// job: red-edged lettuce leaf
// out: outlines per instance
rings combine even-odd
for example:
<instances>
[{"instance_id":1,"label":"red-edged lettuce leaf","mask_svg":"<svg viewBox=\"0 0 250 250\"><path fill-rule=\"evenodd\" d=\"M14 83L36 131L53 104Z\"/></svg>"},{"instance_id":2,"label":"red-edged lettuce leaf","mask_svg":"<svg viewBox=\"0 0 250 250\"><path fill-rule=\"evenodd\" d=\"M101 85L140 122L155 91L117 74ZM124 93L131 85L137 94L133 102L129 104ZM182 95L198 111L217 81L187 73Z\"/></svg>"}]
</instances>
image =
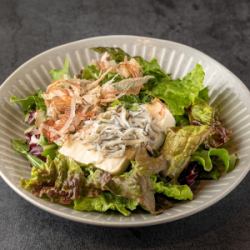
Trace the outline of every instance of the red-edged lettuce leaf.
<instances>
[{"instance_id":1,"label":"red-edged lettuce leaf","mask_svg":"<svg viewBox=\"0 0 250 250\"><path fill-rule=\"evenodd\" d=\"M73 200L80 198L84 191L84 185L85 179L84 174L79 165L74 161L61 155L57 155L54 160L51 160L49 156L46 163L39 167L33 167L31 171L31 177L28 179L22 179L21 184L25 189L30 191L37 196L42 198L46 198L54 202L65 204L72 204Z\"/></svg>"}]
</instances>

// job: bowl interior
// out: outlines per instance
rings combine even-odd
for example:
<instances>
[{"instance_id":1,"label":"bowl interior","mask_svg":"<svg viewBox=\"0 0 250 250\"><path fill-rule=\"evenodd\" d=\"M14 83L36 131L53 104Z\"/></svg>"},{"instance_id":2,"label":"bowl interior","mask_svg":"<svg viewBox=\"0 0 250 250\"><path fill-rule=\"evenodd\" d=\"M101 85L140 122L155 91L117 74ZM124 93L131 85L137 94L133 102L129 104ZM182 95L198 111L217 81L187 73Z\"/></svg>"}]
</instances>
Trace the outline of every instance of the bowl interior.
<instances>
[{"instance_id":1,"label":"bowl interior","mask_svg":"<svg viewBox=\"0 0 250 250\"><path fill-rule=\"evenodd\" d=\"M15 71L5 82L0 90L0 170L2 178L18 193L27 200L39 207L54 214L76 221L99 225L116 226L140 226L172 221L195 213L213 204L222 198L239 184L249 170L250 154L248 153L250 149L250 98L248 90L237 77L217 62L204 54L187 46L167 41L141 37L127 36L106 36L87 39L60 46L45 52L31 59ZM190 202L182 202L162 214L155 216L144 213L137 213L127 217L111 213L106 214L77 212L65 207L39 199L22 189L19 185L20 178L30 176L30 165L20 156L15 153L10 147L10 139L23 137L23 132L26 126L23 121L23 115L16 106L9 103L10 96L15 95L24 97L39 89L45 89L50 82L49 69L62 67L65 56L69 59L71 72L76 75L84 65L91 63L91 59L96 59L98 55L88 49L95 46L119 46L132 55L139 55L147 59L157 58L163 69L175 78L181 77L193 68L196 63L202 64L206 73L205 82L208 86L212 104L220 109L222 119L228 128L233 130L233 143L231 143L230 150L237 153L240 159L236 169L222 178L218 181L202 181L195 193L195 199Z\"/></svg>"}]
</instances>

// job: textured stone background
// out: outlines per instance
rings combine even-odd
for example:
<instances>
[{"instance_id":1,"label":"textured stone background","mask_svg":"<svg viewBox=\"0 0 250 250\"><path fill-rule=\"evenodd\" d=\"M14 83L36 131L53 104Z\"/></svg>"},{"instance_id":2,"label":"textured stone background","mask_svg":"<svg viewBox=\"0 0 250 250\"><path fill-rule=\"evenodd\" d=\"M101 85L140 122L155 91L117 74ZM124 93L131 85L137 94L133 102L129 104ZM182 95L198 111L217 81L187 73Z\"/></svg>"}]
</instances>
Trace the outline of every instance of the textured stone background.
<instances>
[{"instance_id":1,"label":"textured stone background","mask_svg":"<svg viewBox=\"0 0 250 250\"><path fill-rule=\"evenodd\" d=\"M243 80L250 89L249 73L250 51L250 1L246 0L229 1L201 1L157 0L153 1L105 0L74 1L64 0L57 1L47 0L18 1L8 0L0 0L0 83L15 69L29 58L47 49L60 44L92 36L114 34L128 34L148 36L167 39L187 44L201 50L221 62ZM134 229L113 229L101 228L75 223L61 219L42 211L23 200L10 189L4 182L0 179L0 249L128 249L250 249L250 176L248 175L239 187L216 205L194 216L173 223L146 228Z\"/></svg>"}]
</instances>

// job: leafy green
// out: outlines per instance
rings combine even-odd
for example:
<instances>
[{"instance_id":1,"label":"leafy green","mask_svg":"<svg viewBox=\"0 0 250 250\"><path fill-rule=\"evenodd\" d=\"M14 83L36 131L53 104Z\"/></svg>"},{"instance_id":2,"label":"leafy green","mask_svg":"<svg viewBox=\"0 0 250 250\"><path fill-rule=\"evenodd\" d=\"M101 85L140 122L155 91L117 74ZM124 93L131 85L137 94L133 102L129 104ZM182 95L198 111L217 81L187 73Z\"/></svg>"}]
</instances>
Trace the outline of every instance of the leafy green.
<instances>
[{"instance_id":1,"label":"leafy green","mask_svg":"<svg viewBox=\"0 0 250 250\"><path fill-rule=\"evenodd\" d=\"M22 179L21 182L22 187L30 191L35 192L36 188L42 189L42 186L47 186L54 183L56 178L56 171L55 166L53 161L48 157L47 160L47 162L42 164L39 168L34 166L32 167L31 172L31 177L28 179Z\"/></svg>"},{"instance_id":2,"label":"leafy green","mask_svg":"<svg viewBox=\"0 0 250 250\"><path fill-rule=\"evenodd\" d=\"M102 85L106 83L107 83L107 82L112 80L113 84L114 82L118 82L124 79L122 76L114 72L109 72L100 83Z\"/></svg>"},{"instance_id":3,"label":"leafy green","mask_svg":"<svg viewBox=\"0 0 250 250\"><path fill-rule=\"evenodd\" d=\"M198 99L191 107L189 111L189 118L190 122L197 121L201 123L202 124L211 125L213 121L214 115L214 111L212 107L205 101L201 99Z\"/></svg>"},{"instance_id":4,"label":"leafy green","mask_svg":"<svg viewBox=\"0 0 250 250\"><path fill-rule=\"evenodd\" d=\"M116 100L111 103L111 106L114 107L118 105L122 105L125 108L129 110L137 110L138 108L138 104L142 103L141 102L140 98L138 97L140 96L134 95L125 95Z\"/></svg>"},{"instance_id":5,"label":"leafy green","mask_svg":"<svg viewBox=\"0 0 250 250\"><path fill-rule=\"evenodd\" d=\"M118 99L114 101L110 104L112 108L113 107L120 105L124 107L125 109L134 111L138 110L139 106L137 105L141 104L146 103L151 101L151 98L145 94L143 95L134 95L130 94L132 95L124 95Z\"/></svg>"},{"instance_id":6,"label":"leafy green","mask_svg":"<svg viewBox=\"0 0 250 250\"><path fill-rule=\"evenodd\" d=\"M141 103L148 103L152 101L153 97L146 92L148 91L142 90L141 90L139 94L139 96Z\"/></svg>"},{"instance_id":7,"label":"leafy green","mask_svg":"<svg viewBox=\"0 0 250 250\"><path fill-rule=\"evenodd\" d=\"M135 58L141 66L142 67L143 75L151 75L155 77L155 80L159 81L160 80L163 78L166 79L170 79L170 76L168 75L163 71L158 63L157 59L155 59L155 58L150 61L148 61L144 59L141 57L137 56Z\"/></svg>"},{"instance_id":8,"label":"leafy green","mask_svg":"<svg viewBox=\"0 0 250 250\"><path fill-rule=\"evenodd\" d=\"M218 171L220 170L216 168L211 171L209 172L204 171L200 173L199 178L205 180L203 179L208 180L218 180L221 176L222 175L220 171Z\"/></svg>"},{"instance_id":9,"label":"leafy green","mask_svg":"<svg viewBox=\"0 0 250 250\"><path fill-rule=\"evenodd\" d=\"M128 198L138 202L144 209L150 212L154 212L155 208L155 202L153 190L151 184L150 177L146 173L143 168L139 166L136 162L132 162L132 168L130 171L118 176L114 176L107 184L107 189L114 194L120 196Z\"/></svg>"},{"instance_id":10,"label":"leafy green","mask_svg":"<svg viewBox=\"0 0 250 250\"><path fill-rule=\"evenodd\" d=\"M235 167L238 161L238 158L236 154L231 154L230 157L229 162L229 166L227 170L227 172L231 172Z\"/></svg>"},{"instance_id":11,"label":"leafy green","mask_svg":"<svg viewBox=\"0 0 250 250\"><path fill-rule=\"evenodd\" d=\"M62 79L66 76L66 77L70 77L69 66L69 60L66 58L64 62L63 68L61 69L54 69L49 71L51 77L53 81L57 80Z\"/></svg>"},{"instance_id":12,"label":"leafy green","mask_svg":"<svg viewBox=\"0 0 250 250\"><path fill-rule=\"evenodd\" d=\"M182 115L178 115L174 116L176 122L176 126L178 127L182 127L185 126L190 125L189 120L186 114Z\"/></svg>"},{"instance_id":13,"label":"leafy green","mask_svg":"<svg viewBox=\"0 0 250 250\"><path fill-rule=\"evenodd\" d=\"M142 148L138 149L135 157L135 161L140 167L140 171L145 175L151 176L153 174L158 174L162 171L166 169L167 163L167 162L164 156L162 155L160 155L157 157L150 156L145 148Z\"/></svg>"},{"instance_id":14,"label":"leafy green","mask_svg":"<svg viewBox=\"0 0 250 250\"><path fill-rule=\"evenodd\" d=\"M178 200L191 200L193 199L193 195L192 191L188 185L181 185L175 184L165 183L162 181L157 182L157 178L156 176L152 176L151 178L154 191L157 193L161 193L170 198L172 198Z\"/></svg>"},{"instance_id":15,"label":"leafy green","mask_svg":"<svg viewBox=\"0 0 250 250\"><path fill-rule=\"evenodd\" d=\"M199 150L194 153L191 158L191 161L194 161L198 163L202 166L205 172L202 172L200 178L205 179L213 179L217 180L224 173L226 173L232 171L235 167L238 157L234 154L230 155L228 151L224 148L211 148L208 150Z\"/></svg>"},{"instance_id":16,"label":"leafy green","mask_svg":"<svg viewBox=\"0 0 250 250\"><path fill-rule=\"evenodd\" d=\"M208 150L199 150L194 153L191 158L191 161L196 161L201 165L202 165L205 171L211 171L213 167L213 163L212 157L217 157L223 163L226 172L228 171L229 167L230 156L227 150L223 148L217 148L219 149L213 148L212 148Z\"/></svg>"},{"instance_id":17,"label":"leafy green","mask_svg":"<svg viewBox=\"0 0 250 250\"><path fill-rule=\"evenodd\" d=\"M96 47L91 49L98 53L102 54L106 52L110 55L111 59L115 60L117 62L122 62L124 59L126 55L127 59L129 59L131 58L130 55L123 51L121 48L117 47Z\"/></svg>"},{"instance_id":18,"label":"leafy green","mask_svg":"<svg viewBox=\"0 0 250 250\"><path fill-rule=\"evenodd\" d=\"M222 123L217 119L215 118L212 124L212 129L210 134L206 141L206 145L209 147L216 148L221 147L230 140L232 132L232 131L224 127Z\"/></svg>"},{"instance_id":19,"label":"leafy green","mask_svg":"<svg viewBox=\"0 0 250 250\"><path fill-rule=\"evenodd\" d=\"M39 140L38 143L41 147L42 146L43 151L41 155L47 157L49 156L51 159L54 159L56 155L58 150L58 146L54 143L49 143L47 139L42 135L41 135Z\"/></svg>"},{"instance_id":20,"label":"leafy green","mask_svg":"<svg viewBox=\"0 0 250 250\"><path fill-rule=\"evenodd\" d=\"M91 190L88 191L90 192L98 190L102 190L102 191L106 190L106 186L105 185L110 181L112 177L110 173L102 170L101 169L97 169L93 167L89 167L84 169L85 173L86 181L86 187ZM87 171L87 176L86 174Z\"/></svg>"},{"instance_id":21,"label":"leafy green","mask_svg":"<svg viewBox=\"0 0 250 250\"><path fill-rule=\"evenodd\" d=\"M13 103L17 104L21 109L24 114L26 114L33 110L46 110L46 106L44 102L44 100L42 96L42 90L41 92L40 90L33 95L32 95L25 98L19 98L15 96L13 96L10 98L10 102Z\"/></svg>"},{"instance_id":22,"label":"leafy green","mask_svg":"<svg viewBox=\"0 0 250 250\"><path fill-rule=\"evenodd\" d=\"M39 168L33 167L31 171L31 177L28 179L23 179L20 184L26 189L38 196L49 199L54 202L65 204L72 204L73 200L79 198L83 193L84 183L85 181L84 174L80 166L76 162L71 159L58 154L53 161L50 157L47 157L47 162L42 164Z\"/></svg>"},{"instance_id":23,"label":"leafy green","mask_svg":"<svg viewBox=\"0 0 250 250\"><path fill-rule=\"evenodd\" d=\"M203 89L204 71L201 65L197 64L195 68L182 79L172 80L168 78L165 78L161 81L154 85L152 89L150 90L150 94L163 100L168 106L173 115L183 115L185 112L185 108L187 108L193 104L195 100L198 96L200 91Z\"/></svg>"},{"instance_id":24,"label":"leafy green","mask_svg":"<svg viewBox=\"0 0 250 250\"><path fill-rule=\"evenodd\" d=\"M135 210L138 204L136 201L113 195L113 194L107 192L103 192L103 193L96 197L81 197L81 198L74 201L74 208L75 210L84 211L92 211L105 212L108 210L113 210L118 211L125 216L129 216L131 212L129 212Z\"/></svg>"},{"instance_id":25,"label":"leafy green","mask_svg":"<svg viewBox=\"0 0 250 250\"><path fill-rule=\"evenodd\" d=\"M11 145L13 149L17 152L21 154L30 162L32 166L40 168L44 163L44 161L43 161L37 157L33 155L28 152L29 150L28 146L24 140L18 139L14 139L12 140L11 141Z\"/></svg>"},{"instance_id":26,"label":"leafy green","mask_svg":"<svg viewBox=\"0 0 250 250\"><path fill-rule=\"evenodd\" d=\"M84 79L90 80L95 79L93 80L98 79L100 72L97 68L96 65L92 65L94 64L90 65L89 65L84 68L81 73L81 78Z\"/></svg>"},{"instance_id":27,"label":"leafy green","mask_svg":"<svg viewBox=\"0 0 250 250\"><path fill-rule=\"evenodd\" d=\"M101 73L99 69L98 69L96 65L92 64L85 67L81 72L81 79L94 80L98 79ZM100 83L101 85L106 83L107 82L111 80L113 80L113 82L117 82L123 80L123 77L115 72L109 72Z\"/></svg>"},{"instance_id":28,"label":"leafy green","mask_svg":"<svg viewBox=\"0 0 250 250\"><path fill-rule=\"evenodd\" d=\"M199 93L198 98L203 100L204 101L208 102L209 100L209 98L208 87L206 87L202 89Z\"/></svg>"},{"instance_id":29,"label":"leafy green","mask_svg":"<svg viewBox=\"0 0 250 250\"><path fill-rule=\"evenodd\" d=\"M172 129L168 131L163 148L163 154L168 162L169 162L167 172L166 170L166 175L175 180L177 179L189 161L192 154L196 151L199 146L205 139L208 135L210 131L209 127L205 125L200 126L196 126L188 125L190 126L185 126L177 130Z\"/></svg>"}]
</instances>

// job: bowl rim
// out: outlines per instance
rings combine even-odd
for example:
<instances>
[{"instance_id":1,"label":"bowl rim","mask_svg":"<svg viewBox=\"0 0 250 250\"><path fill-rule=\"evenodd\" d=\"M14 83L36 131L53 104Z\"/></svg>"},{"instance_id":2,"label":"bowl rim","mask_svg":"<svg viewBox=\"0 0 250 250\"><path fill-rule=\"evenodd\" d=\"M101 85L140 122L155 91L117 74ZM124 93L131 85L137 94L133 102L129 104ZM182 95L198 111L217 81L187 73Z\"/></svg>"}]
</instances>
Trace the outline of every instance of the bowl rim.
<instances>
[{"instance_id":1,"label":"bowl rim","mask_svg":"<svg viewBox=\"0 0 250 250\"><path fill-rule=\"evenodd\" d=\"M80 217L63 212L50 207L38 201L31 197L26 194L27 191L19 189L16 185L12 184L8 177L2 172L0 167L0 175L7 185L15 191L19 195L27 201L45 211L57 216L68 219L72 221L89 224L97 226L114 227L135 227L150 226L175 221L195 214L202 211L211 206L215 204L229 194L233 190L235 189L248 173L250 169L250 164L247 169L239 175L238 179L225 191L222 193L217 195L216 199L213 199L188 212L175 215L171 217L166 217L158 219L156 218L152 221L140 220L142 221L131 221L127 222L123 221L122 222L116 221L97 221L90 218ZM28 60L22 64L12 73L4 80L0 87L0 92L4 86L8 84L9 79L10 79L19 71L34 60L38 58L43 55L50 54L54 49L59 49L79 43L87 41L96 41L104 39L112 38L119 39L147 39L153 42L170 43L168 44L176 46L179 48L190 49L194 52L199 54L210 60L214 64L218 65L218 66L225 71L240 84L245 93L250 100L250 94L249 90L239 78L235 75L228 69L219 62L203 52L190 46L180 43L168 40L149 37L144 36L126 35L106 35L104 36L96 36L82 39L63 44L53 47L38 54ZM250 107L246 108L250 109Z\"/></svg>"}]
</instances>

